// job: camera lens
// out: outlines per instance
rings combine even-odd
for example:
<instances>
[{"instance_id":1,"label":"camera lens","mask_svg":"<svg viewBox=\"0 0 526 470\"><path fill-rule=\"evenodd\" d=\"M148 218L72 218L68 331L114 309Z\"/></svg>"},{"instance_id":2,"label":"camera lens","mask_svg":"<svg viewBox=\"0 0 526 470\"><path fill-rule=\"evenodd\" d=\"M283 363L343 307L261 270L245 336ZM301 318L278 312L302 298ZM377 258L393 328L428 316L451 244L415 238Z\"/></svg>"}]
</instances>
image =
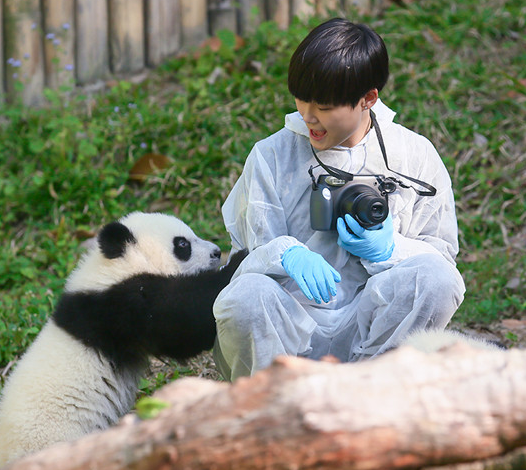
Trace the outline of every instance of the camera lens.
<instances>
[{"instance_id":1,"label":"camera lens","mask_svg":"<svg viewBox=\"0 0 526 470\"><path fill-rule=\"evenodd\" d=\"M378 218L383 217L383 216L385 209L385 205L381 203L377 202L374 202L371 206L371 214L374 218Z\"/></svg>"},{"instance_id":2,"label":"camera lens","mask_svg":"<svg viewBox=\"0 0 526 470\"><path fill-rule=\"evenodd\" d=\"M359 222L362 227L369 228L381 223L387 218L388 212L388 206L386 198L372 187L364 184L355 184L350 186L340 195L339 202L339 216L342 217L348 213Z\"/></svg>"}]
</instances>

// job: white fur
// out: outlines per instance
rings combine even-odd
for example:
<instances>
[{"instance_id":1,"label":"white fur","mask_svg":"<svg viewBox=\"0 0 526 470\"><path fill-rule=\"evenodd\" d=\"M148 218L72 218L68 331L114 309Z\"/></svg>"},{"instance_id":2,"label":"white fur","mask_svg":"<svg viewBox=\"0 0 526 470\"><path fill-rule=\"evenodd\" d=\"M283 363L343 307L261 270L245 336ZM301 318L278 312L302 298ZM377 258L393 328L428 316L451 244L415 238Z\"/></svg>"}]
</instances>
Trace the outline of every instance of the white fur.
<instances>
[{"instance_id":1,"label":"white fur","mask_svg":"<svg viewBox=\"0 0 526 470\"><path fill-rule=\"evenodd\" d=\"M172 275L184 273L192 274L207 268L213 268L219 264L219 260L211 260L210 253L217 246L196 236L194 232L183 222L175 217L159 213L147 213L135 212L118 220L134 234L137 243L128 246L123 257L115 259L106 259L97 247L88 251L83 257L77 268L73 271L67 281L65 291L72 292L91 290L104 290L111 286L136 274L146 273ZM174 257L172 240L175 234L186 238L192 243L192 255L189 261L182 262Z\"/></svg>"},{"instance_id":2,"label":"white fur","mask_svg":"<svg viewBox=\"0 0 526 470\"><path fill-rule=\"evenodd\" d=\"M113 424L134 405L138 377L129 372L127 377L120 371L115 372L107 360L96 351L87 347L50 321L45 326L19 362L5 385L0 403L0 466L21 456L46 447L56 442L73 440L97 429L104 429ZM220 260L210 254L219 248L214 244L198 238L190 228L177 218L161 214L147 214L135 212L119 220L131 230L137 242L128 246L123 257L112 259L104 258L97 243L91 247L67 281L66 290L70 292L93 290L103 290L135 274L144 273L166 274L195 273L206 268L215 268ZM182 262L175 257L173 251L173 236L183 236L192 243L192 255L188 261Z\"/></svg>"},{"instance_id":3,"label":"white fur","mask_svg":"<svg viewBox=\"0 0 526 470\"><path fill-rule=\"evenodd\" d=\"M107 361L91 349L87 348L53 323L48 322L13 372L3 391L3 398L0 405L0 466L18 457L43 448L56 442L74 440L96 429L104 429L115 422L133 406L136 391L135 378L124 380L115 375Z\"/></svg>"},{"instance_id":4,"label":"white fur","mask_svg":"<svg viewBox=\"0 0 526 470\"><path fill-rule=\"evenodd\" d=\"M475 338L453 330L424 330L411 333L402 343L403 346L411 346L422 352L429 353L435 352L458 343L463 343L475 348L491 350L498 350L502 348L481 338Z\"/></svg>"}]
</instances>

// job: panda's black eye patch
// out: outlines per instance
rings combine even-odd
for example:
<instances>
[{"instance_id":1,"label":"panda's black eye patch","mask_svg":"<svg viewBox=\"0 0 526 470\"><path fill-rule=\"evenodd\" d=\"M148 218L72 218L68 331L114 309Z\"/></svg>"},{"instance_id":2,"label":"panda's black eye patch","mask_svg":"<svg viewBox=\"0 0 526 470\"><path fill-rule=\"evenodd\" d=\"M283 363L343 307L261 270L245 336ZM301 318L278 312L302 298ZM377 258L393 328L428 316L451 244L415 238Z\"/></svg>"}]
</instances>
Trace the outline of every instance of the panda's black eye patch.
<instances>
[{"instance_id":1,"label":"panda's black eye patch","mask_svg":"<svg viewBox=\"0 0 526 470\"><path fill-rule=\"evenodd\" d=\"M176 237L173 239L174 251L174 255L182 261L188 261L191 256L191 243L186 238L182 237Z\"/></svg>"}]
</instances>

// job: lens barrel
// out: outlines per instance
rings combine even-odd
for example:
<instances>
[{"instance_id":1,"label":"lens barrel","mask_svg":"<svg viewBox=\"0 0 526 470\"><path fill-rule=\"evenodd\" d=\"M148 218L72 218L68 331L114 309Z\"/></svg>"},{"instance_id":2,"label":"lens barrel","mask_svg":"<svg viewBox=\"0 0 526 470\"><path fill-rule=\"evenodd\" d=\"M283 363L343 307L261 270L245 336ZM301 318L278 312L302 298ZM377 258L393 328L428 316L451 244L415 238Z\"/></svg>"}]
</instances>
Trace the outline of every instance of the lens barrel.
<instances>
[{"instance_id":1,"label":"lens barrel","mask_svg":"<svg viewBox=\"0 0 526 470\"><path fill-rule=\"evenodd\" d=\"M365 184L352 184L345 188L339 195L339 200L337 206L338 217L343 217L348 213L356 219L363 228L370 228L381 223L387 218L388 212L388 200L372 187Z\"/></svg>"}]
</instances>

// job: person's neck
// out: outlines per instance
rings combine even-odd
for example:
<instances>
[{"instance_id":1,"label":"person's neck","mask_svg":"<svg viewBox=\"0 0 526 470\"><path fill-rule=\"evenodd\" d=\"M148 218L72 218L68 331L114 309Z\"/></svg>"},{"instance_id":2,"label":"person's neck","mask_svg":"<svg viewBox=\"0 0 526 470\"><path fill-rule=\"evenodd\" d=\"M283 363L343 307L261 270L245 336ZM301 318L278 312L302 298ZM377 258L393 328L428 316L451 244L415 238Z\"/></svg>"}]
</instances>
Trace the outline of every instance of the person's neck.
<instances>
[{"instance_id":1,"label":"person's neck","mask_svg":"<svg viewBox=\"0 0 526 470\"><path fill-rule=\"evenodd\" d=\"M367 110L367 118L365 122L365 127L364 127L362 136L360 140L360 141L363 140L368 133L372 127L372 123L371 112L370 110Z\"/></svg>"},{"instance_id":2,"label":"person's neck","mask_svg":"<svg viewBox=\"0 0 526 470\"><path fill-rule=\"evenodd\" d=\"M370 109L367 112L367 118L363 120L362 124L356 132L351 140L349 147L353 147L361 142L365 137L368 133L372 126L372 120L370 114Z\"/></svg>"}]
</instances>

